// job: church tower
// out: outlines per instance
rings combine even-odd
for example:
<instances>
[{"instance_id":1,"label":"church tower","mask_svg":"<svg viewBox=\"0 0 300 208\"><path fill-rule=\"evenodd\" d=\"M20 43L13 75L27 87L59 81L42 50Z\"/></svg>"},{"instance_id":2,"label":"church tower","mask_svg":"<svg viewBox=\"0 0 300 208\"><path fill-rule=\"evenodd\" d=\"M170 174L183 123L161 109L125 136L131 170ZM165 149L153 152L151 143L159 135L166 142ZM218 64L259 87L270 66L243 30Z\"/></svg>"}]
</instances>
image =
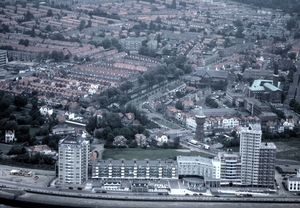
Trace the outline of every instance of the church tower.
<instances>
[{"instance_id":1,"label":"church tower","mask_svg":"<svg viewBox=\"0 0 300 208\"><path fill-rule=\"evenodd\" d=\"M197 124L196 130L195 139L202 142L204 138L205 134L204 133L204 125L206 116L204 114L202 110L202 107L199 107L199 111L197 115L195 116L196 120L196 124Z\"/></svg>"}]
</instances>

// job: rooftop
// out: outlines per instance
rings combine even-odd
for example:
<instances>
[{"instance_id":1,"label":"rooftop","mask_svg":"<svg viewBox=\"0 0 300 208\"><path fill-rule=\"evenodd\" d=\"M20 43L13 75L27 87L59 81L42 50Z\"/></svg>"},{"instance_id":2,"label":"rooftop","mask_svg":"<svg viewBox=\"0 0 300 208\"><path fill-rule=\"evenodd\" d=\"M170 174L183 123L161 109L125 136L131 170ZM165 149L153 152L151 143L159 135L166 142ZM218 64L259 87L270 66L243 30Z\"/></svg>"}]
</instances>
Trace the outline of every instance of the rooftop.
<instances>
[{"instance_id":1,"label":"rooftop","mask_svg":"<svg viewBox=\"0 0 300 208\"><path fill-rule=\"evenodd\" d=\"M260 149L276 149L276 145L272 142L266 143L268 142L262 142L260 145Z\"/></svg>"}]
</instances>

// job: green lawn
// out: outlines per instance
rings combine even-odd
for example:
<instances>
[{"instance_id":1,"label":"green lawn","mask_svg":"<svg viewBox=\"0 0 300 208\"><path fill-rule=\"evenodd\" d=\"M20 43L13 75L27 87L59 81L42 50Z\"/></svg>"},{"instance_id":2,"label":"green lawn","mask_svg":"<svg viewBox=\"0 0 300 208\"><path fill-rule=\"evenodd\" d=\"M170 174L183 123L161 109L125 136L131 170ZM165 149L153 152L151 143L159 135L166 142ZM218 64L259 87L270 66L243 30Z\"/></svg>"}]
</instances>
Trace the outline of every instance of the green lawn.
<instances>
[{"instance_id":1,"label":"green lawn","mask_svg":"<svg viewBox=\"0 0 300 208\"><path fill-rule=\"evenodd\" d=\"M120 149L116 148L114 149L106 149L104 150L102 158L105 159L111 158L116 160L119 159L123 159L121 158L128 160L134 159L141 160L147 159L152 160L162 159L162 160L170 158L173 159L177 156L195 156L212 157L211 155L194 151L188 152L181 152L174 149L150 149L132 148L128 148Z\"/></svg>"},{"instance_id":2,"label":"green lawn","mask_svg":"<svg viewBox=\"0 0 300 208\"><path fill-rule=\"evenodd\" d=\"M282 139L274 141L275 144L277 148L276 158L281 159L300 160L300 150L299 152L300 146L300 138L295 138L297 137L293 138Z\"/></svg>"}]
</instances>

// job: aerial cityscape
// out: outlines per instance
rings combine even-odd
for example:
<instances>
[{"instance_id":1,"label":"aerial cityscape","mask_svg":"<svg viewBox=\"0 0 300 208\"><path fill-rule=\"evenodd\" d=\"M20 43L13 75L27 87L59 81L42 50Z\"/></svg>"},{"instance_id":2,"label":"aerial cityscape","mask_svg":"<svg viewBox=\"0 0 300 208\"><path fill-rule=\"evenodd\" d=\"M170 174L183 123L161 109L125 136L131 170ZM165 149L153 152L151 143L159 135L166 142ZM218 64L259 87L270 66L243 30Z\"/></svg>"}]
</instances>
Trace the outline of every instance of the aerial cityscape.
<instances>
[{"instance_id":1,"label":"aerial cityscape","mask_svg":"<svg viewBox=\"0 0 300 208\"><path fill-rule=\"evenodd\" d=\"M264 203L265 207L293 207L300 202L300 139L300 69L300 2L293 0L280 1L272 0L153 0L5 0L0 2L0 191L1 203L15 207L25 206L36 207L199 207L199 203L205 207L257 207Z\"/></svg>"}]
</instances>

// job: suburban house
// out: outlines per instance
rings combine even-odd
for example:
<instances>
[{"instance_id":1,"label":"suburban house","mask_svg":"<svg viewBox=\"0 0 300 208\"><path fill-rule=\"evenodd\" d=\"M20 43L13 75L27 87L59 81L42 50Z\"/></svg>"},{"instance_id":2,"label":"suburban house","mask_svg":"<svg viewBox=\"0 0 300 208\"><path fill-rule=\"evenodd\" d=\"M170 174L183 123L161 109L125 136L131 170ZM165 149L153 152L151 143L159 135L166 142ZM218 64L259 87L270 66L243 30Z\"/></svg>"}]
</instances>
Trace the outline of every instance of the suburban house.
<instances>
[{"instance_id":1,"label":"suburban house","mask_svg":"<svg viewBox=\"0 0 300 208\"><path fill-rule=\"evenodd\" d=\"M167 143L168 142L168 138L164 133L160 132L158 132L155 138L156 142L157 140L157 145L160 146L164 144L162 143Z\"/></svg>"},{"instance_id":2,"label":"suburban house","mask_svg":"<svg viewBox=\"0 0 300 208\"><path fill-rule=\"evenodd\" d=\"M132 124L135 118L134 113L126 113L121 119L122 123L126 125Z\"/></svg>"},{"instance_id":3,"label":"suburban house","mask_svg":"<svg viewBox=\"0 0 300 208\"><path fill-rule=\"evenodd\" d=\"M121 135L119 135L115 137L114 140L113 145L118 146L126 146L127 139L123 136Z\"/></svg>"},{"instance_id":4,"label":"suburban house","mask_svg":"<svg viewBox=\"0 0 300 208\"><path fill-rule=\"evenodd\" d=\"M62 136L64 135L75 134L76 132L74 127L71 127L65 124L61 125L57 125L52 128L52 134L55 135L62 135Z\"/></svg>"},{"instance_id":5,"label":"suburban house","mask_svg":"<svg viewBox=\"0 0 300 208\"><path fill-rule=\"evenodd\" d=\"M39 110L42 116L43 114L43 116L50 115L50 117L53 113L53 109L48 107L47 105L43 105L45 106L41 106L41 108Z\"/></svg>"},{"instance_id":6,"label":"suburban house","mask_svg":"<svg viewBox=\"0 0 300 208\"><path fill-rule=\"evenodd\" d=\"M135 137L136 142L138 146L146 146L147 144L147 139L145 135L141 134L136 134Z\"/></svg>"},{"instance_id":7,"label":"suburban house","mask_svg":"<svg viewBox=\"0 0 300 208\"><path fill-rule=\"evenodd\" d=\"M33 156L38 153L45 155L54 156L58 153L57 152L53 150L47 145L37 145L30 147L28 150L28 151L31 157L32 156Z\"/></svg>"},{"instance_id":8,"label":"suburban house","mask_svg":"<svg viewBox=\"0 0 300 208\"><path fill-rule=\"evenodd\" d=\"M17 141L17 138L15 136L15 130L6 130L5 133L5 143L12 143Z\"/></svg>"}]
</instances>

